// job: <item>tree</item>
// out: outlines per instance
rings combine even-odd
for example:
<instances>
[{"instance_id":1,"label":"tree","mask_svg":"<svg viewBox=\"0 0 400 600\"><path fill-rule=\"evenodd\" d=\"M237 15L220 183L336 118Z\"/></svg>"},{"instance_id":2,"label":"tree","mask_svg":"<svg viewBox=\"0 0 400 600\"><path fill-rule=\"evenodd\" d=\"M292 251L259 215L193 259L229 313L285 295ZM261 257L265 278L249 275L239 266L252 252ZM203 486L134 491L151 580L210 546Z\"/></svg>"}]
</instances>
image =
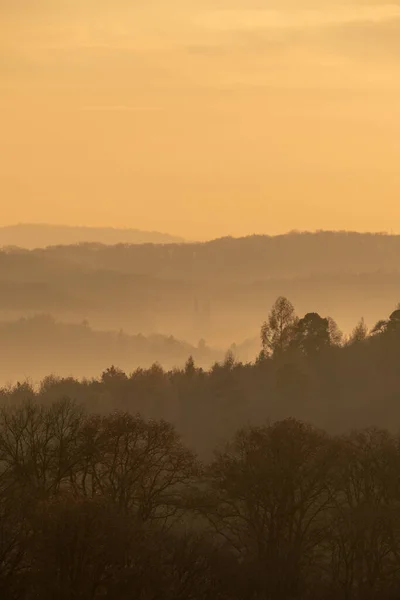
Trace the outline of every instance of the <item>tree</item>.
<instances>
[{"instance_id":1,"label":"tree","mask_svg":"<svg viewBox=\"0 0 400 600\"><path fill-rule=\"evenodd\" d=\"M193 356L189 356L188 360L186 361L185 368L185 374L186 376L191 378L192 377L196 374L196 368Z\"/></svg>"},{"instance_id":2,"label":"tree","mask_svg":"<svg viewBox=\"0 0 400 600\"><path fill-rule=\"evenodd\" d=\"M82 499L77 500L67 496L45 502L39 506L32 522L33 529L30 552L29 587L26 599L31 600L38 598L45 600L69 600L73 598L80 600L96 600L103 597L110 597L108 592L116 578L122 574L129 565L129 546L131 539L130 523L102 500L90 501Z\"/></svg>"},{"instance_id":3,"label":"tree","mask_svg":"<svg viewBox=\"0 0 400 600\"><path fill-rule=\"evenodd\" d=\"M30 529L23 510L32 499L24 498L11 487L6 477L0 477L0 597L9 600L18 600L25 597L25 577L27 561L27 552L29 545Z\"/></svg>"},{"instance_id":4,"label":"tree","mask_svg":"<svg viewBox=\"0 0 400 600\"><path fill-rule=\"evenodd\" d=\"M31 401L15 406L5 406L0 411L0 461L9 485L31 499L41 499L58 493L62 487L68 486L73 472L78 462L77 448L79 433L83 418L83 411L68 398L54 403L47 407Z\"/></svg>"},{"instance_id":5,"label":"tree","mask_svg":"<svg viewBox=\"0 0 400 600\"><path fill-rule=\"evenodd\" d=\"M278 355L287 350L293 337L293 333L298 320L293 306L287 298L283 297L279 297L274 304L268 318L268 321L264 322L261 329L261 340L263 350L266 356L274 355Z\"/></svg>"},{"instance_id":6,"label":"tree","mask_svg":"<svg viewBox=\"0 0 400 600\"><path fill-rule=\"evenodd\" d=\"M334 502L330 515L330 523L331 535L328 546L328 552L331 562L332 587L339 593L339 597L360 599L395 597L390 595L396 586L400 564L400 523L398 514L400 497L399 480L400 458L398 448L398 439L383 430L372 428L362 431L358 431L337 440L337 453L335 474L332 480L333 484L332 495Z\"/></svg>"},{"instance_id":7,"label":"tree","mask_svg":"<svg viewBox=\"0 0 400 600\"><path fill-rule=\"evenodd\" d=\"M400 332L400 309L396 309L389 317L388 328L389 331L396 334Z\"/></svg>"},{"instance_id":8,"label":"tree","mask_svg":"<svg viewBox=\"0 0 400 600\"><path fill-rule=\"evenodd\" d=\"M339 328L336 322L333 318L327 316L328 324L329 336L331 344L331 345L336 346L341 346L343 342L343 337L344 339L343 333Z\"/></svg>"},{"instance_id":9,"label":"tree","mask_svg":"<svg viewBox=\"0 0 400 600\"><path fill-rule=\"evenodd\" d=\"M237 564L232 556L225 560L226 554L204 534L187 531L165 531L154 525L144 525L119 512L104 500L76 500L67 497L42 505L35 516L31 546L28 593L23 596L27 600L59 600L96 600L103 598L118 600L147 599L146 600L227 600L225 592L236 579ZM229 600L243 597L231 594Z\"/></svg>"},{"instance_id":10,"label":"tree","mask_svg":"<svg viewBox=\"0 0 400 600\"><path fill-rule=\"evenodd\" d=\"M173 426L164 421L145 421L142 417L117 412L104 417L95 415L88 417L82 427L79 450L80 462L79 468L74 477L73 487L76 494L88 498L107 497L120 511L136 515L139 520L144 522L150 520L165 521L179 514L185 507L185 498L186 488L190 487L198 467L195 457L182 443Z\"/></svg>"},{"instance_id":11,"label":"tree","mask_svg":"<svg viewBox=\"0 0 400 600\"><path fill-rule=\"evenodd\" d=\"M387 333L392 334L398 334L400 331L400 309L398 308L390 315L389 319L385 320L379 320L376 324L371 333L374 335Z\"/></svg>"},{"instance_id":12,"label":"tree","mask_svg":"<svg viewBox=\"0 0 400 600\"><path fill-rule=\"evenodd\" d=\"M356 343L363 342L368 336L368 328L364 320L364 318L363 317L360 321L353 330L353 331L349 339L348 344L351 345Z\"/></svg>"},{"instance_id":13,"label":"tree","mask_svg":"<svg viewBox=\"0 0 400 600\"><path fill-rule=\"evenodd\" d=\"M101 379L103 383L114 383L123 382L128 379L126 374L121 369L117 368L113 365L106 369L102 374Z\"/></svg>"},{"instance_id":14,"label":"tree","mask_svg":"<svg viewBox=\"0 0 400 600\"><path fill-rule=\"evenodd\" d=\"M313 428L291 419L265 427L253 427L239 431L225 452L219 453L211 467L209 477L210 493L203 502L203 509L215 529L241 557L241 562L253 565L254 585L262 587L256 591L263 597L268 589L269 597L283 599L300 597L308 575L308 570L314 568L318 557L318 549L326 535L324 513L330 501L330 496L328 483L335 456L327 436Z\"/></svg>"},{"instance_id":15,"label":"tree","mask_svg":"<svg viewBox=\"0 0 400 600\"><path fill-rule=\"evenodd\" d=\"M330 322L328 318L323 318L317 313L307 313L303 318L299 320L296 326L292 343L293 347L298 349L307 356L312 356L331 345L331 339Z\"/></svg>"},{"instance_id":16,"label":"tree","mask_svg":"<svg viewBox=\"0 0 400 600\"><path fill-rule=\"evenodd\" d=\"M235 365L236 363L235 357L234 353L232 349L231 349L226 353L223 364L223 368L229 371L231 371Z\"/></svg>"}]
</instances>

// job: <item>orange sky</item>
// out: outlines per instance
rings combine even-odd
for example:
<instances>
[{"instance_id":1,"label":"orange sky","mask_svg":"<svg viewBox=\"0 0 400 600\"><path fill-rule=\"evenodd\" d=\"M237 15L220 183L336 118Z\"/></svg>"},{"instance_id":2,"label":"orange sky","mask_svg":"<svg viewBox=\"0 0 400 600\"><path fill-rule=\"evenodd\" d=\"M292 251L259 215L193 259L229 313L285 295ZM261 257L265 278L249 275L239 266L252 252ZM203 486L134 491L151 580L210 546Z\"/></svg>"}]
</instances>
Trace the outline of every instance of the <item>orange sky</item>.
<instances>
[{"instance_id":1,"label":"orange sky","mask_svg":"<svg viewBox=\"0 0 400 600\"><path fill-rule=\"evenodd\" d=\"M163 231L199 239L229 234L274 233L297 229L343 229L400 231L400 3L355 0L199 0L0 0L0 225L26 221L68 224L125 226Z\"/></svg>"}]
</instances>

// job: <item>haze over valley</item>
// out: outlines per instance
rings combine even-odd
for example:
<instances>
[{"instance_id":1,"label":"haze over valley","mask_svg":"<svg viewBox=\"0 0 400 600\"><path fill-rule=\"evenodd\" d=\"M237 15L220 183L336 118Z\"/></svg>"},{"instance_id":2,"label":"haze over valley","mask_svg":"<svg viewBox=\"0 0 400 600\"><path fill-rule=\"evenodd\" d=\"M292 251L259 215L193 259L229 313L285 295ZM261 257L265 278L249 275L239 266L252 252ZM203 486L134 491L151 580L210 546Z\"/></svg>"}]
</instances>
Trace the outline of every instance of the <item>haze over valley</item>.
<instances>
[{"instance_id":1,"label":"haze over valley","mask_svg":"<svg viewBox=\"0 0 400 600\"><path fill-rule=\"evenodd\" d=\"M259 329L275 299L280 295L288 296L300 314L310 309L335 319L344 333L349 334L362 315L371 328L381 317L390 313L400 297L400 236L338 232L292 233L282 236L252 236L245 238L223 238L201 243L112 245L85 243L52 246L30 250L6 248L0 252L0 318L4 323L1 334L3 359L0 377L3 382L28 377L36 381L49 371L78 376L95 376L110 364L116 363L128 371L157 362L167 368L183 365L188 355L193 354L201 366L208 368L232 349L237 359L246 362L254 360L260 351Z\"/></svg>"}]
</instances>

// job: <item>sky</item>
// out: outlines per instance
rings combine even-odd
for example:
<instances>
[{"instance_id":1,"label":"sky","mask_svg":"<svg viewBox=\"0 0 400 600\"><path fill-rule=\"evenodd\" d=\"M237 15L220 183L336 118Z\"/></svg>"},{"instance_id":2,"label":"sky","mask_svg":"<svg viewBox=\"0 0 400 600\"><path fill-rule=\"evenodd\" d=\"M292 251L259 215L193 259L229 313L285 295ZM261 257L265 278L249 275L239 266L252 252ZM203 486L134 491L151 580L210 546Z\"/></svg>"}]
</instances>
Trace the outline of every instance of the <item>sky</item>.
<instances>
[{"instance_id":1,"label":"sky","mask_svg":"<svg viewBox=\"0 0 400 600\"><path fill-rule=\"evenodd\" d=\"M206 239L223 235L274 234L294 230L338 229L400 232L400 2L363 0L81 0L0 0L0 225L28 222L124 227L164 231L191 239Z\"/></svg>"}]
</instances>

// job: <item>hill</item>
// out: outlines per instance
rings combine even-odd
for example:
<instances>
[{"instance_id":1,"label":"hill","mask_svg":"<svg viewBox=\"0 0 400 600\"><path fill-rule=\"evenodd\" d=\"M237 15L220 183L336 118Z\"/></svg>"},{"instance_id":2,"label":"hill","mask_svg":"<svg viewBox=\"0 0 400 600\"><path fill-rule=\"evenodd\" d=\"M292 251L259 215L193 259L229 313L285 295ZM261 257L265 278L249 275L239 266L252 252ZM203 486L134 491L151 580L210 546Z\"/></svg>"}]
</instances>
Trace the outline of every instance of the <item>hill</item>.
<instances>
[{"instance_id":1,"label":"hill","mask_svg":"<svg viewBox=\"0 0 400 600\"><path fill-rule=\"evenodd\" d=\"M103 331L93 329L87 322L77 323L62 323L45 314L38 314L28 318L22 318L15 321L0 322L0 385L10 381L29 379L39 380L49 372L67 376L71 375L92 377L112 364L120 365L129 373L140 367L146 368L157 362L165 368L183 367L189 355L192 355L198 364L207 367L215 360L222 360L224 353L204 346L198 348L171 336L155 335L144 336L140 334L130 335L121 331Z\"/></svg>"},{"instance_id":2,"label":"hill","mask_svg":"<svg viewBox=\"0 0 400 600\"><path fill-rule=\"evenodd\" d=\"M204 243L126 245L80 244L32 250L5 250L0 253L0 319L13 319L39 312L52 313L58 320L79 322L87 318L96 329L123 329L129 333L174 335L196 346L202 337L213 346L224 348L248 338L258 339L260 325L277 295L285 295L294 303L299 314L310 308L326 315L335 315L341 327L349 332L361 314L371 326L383 314L388 315L400 299L400 236L331 232L279 235L278 237L254 236L240 239L226 238Z\"/></svg>"},{"instance_id":3,"label":"hill","mask_svg":"<svg viewBox=\"0 0 400 600\"><path fill-rule=\"evenodd\" d=\"M66 245L89 242L108 244L142 244L149 243L160 244L181 243L185 240L164 233L143 231L134 229L122 229L107 227L85 227L42 224L19 224L0 228L0 247L7 247L11 246L30 249L39 248L55 245Z\"/></svg>"},{"instance_id":4,"label":"hill","mask_svg":"<svg viewBox=\"0 0 400 600\"><path fill-rule=\"evenodd\" d=\"M251 236L243 238L223 238L201 243L158 245L137 245L119 244L112 247L96 244L80 244L73 247L63 247L61 243L43 252L39 250L34 255L67 260L94 268L106 268L126 273L141 274L170 278L197 280L219 280L249 282L271 278L290 278L321 274L332 274L371 273L379 270L387 272L400 272L400 235L376 234L365 234L349 232L320 232L316 233L293 233L277 236Z\"/></svg>"}]
</instances>

